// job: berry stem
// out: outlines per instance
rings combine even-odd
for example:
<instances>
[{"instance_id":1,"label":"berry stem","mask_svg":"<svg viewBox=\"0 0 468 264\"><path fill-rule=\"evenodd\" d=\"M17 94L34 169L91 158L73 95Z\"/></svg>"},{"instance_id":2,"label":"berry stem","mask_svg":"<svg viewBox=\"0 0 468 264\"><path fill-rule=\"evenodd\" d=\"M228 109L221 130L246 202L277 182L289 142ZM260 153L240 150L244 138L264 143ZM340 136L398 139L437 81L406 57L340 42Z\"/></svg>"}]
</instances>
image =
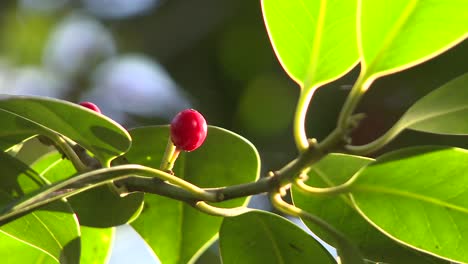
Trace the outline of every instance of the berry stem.
<instances>
[{"instance_id":1,"label":"berry stem","mask_svg":"<svg viewBox=\"0 0 468 264\"><path fill-rule=\"evenodd\" d=\"M170 137L169 137L164 154L161 162L160 169L164 171L168 171L171 172L174 166L174 164L176 160L179 155L180 151L173 143Z\"/></svg>"}]
</instances>

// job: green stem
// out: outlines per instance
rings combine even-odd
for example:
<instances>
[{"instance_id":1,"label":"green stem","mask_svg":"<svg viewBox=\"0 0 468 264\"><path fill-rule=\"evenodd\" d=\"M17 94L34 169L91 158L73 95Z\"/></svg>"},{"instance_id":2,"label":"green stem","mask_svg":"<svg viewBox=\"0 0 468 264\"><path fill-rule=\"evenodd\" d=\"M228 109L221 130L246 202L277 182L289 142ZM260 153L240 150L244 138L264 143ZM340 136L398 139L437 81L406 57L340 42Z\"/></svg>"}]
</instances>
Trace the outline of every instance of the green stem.
<instances>
[{"instance_id":1,"label":"green stem","mask_svg":"<svg viewBox=\"0 0 468 264\"><path fill-rule=\"evenodd\" d=\"M281 212L289 215L301 218L305 218L310 221L317 225L334 237L336 239L341 239L343 235L334 228L329 224L315 215L312 215L301 209L284 201L280 193L279 192L275 192L270 194L271 201L275 208Z\"/></svg>"},{"instance_id":2,"label":"green stem","mask_svg":"<svg viewBox=\"0 0 468 264\"><path fill-rule=\"evenodd\" d=\"M342 131L335 129L322 141L312 147L310 147L304 152L300 154L298 158L292 161L275 173L278 182L280 186L290 182L295 178L299 176L303 173L307 171L313 164L317 162L325 156L330 152L335 150L339 150L343 147L344 143L344 135Z\"/></svg>"},{"instance_id":3,"label":"green stem","mask_svg":"<svg viewBox=\"0 0 468 264\"><path fill-rule=\"evenodd\" d=\"M374 80L371 76L367 76L366 72L362 71L352 89L346 100L340 113L337 125L337 129L344 131L348 129L349 125L349 121L361 99L364 94L368 89Z\"/></svg>"},{"instance_id":4,"label":"green stem","mask_svg":"<svg viewBox=\"0 0 468 264\"><path fill-rule=\"evenodd\" d=\"M171 171L180 152L173 143L170 137L169 138L166 147L163 157L161 161L160 169L164 171Z\"/></svg>"},{"instance_id":5,"label":"green stem","mask_svg":"<svg viewBox=\"0 0 468 264\"><path fill-rule=\"evenodd\" d=\"M365 263L364 260L357 247L346 238L343 234L338 231L332 226L325 221L320 218L284 201L280 193L276 192L270 194L270 196L272 203L276 209L286 214L293 216L298 217L304 220L312 222L330 235L334 238L339 256L342 264L361 264Z\"/></svg>"},{"instance_id":6,"label":"green stem","mask_svg":"<svg viewBox=\"0 0 468 264\"><path fill-rule=\"evenodd\" d=\"M323 195L335 195L349 192L350 186L356 181L357 177L354 176L344 183L336 186L330 187L321 187L323 188L313 187L308 185L304 183L304 179L298 178L295 179L295 186L301 191L306 192L304 193Z\"/></svg>"},{"instance_id":7,"label":"green stem","mask_svg":"<svg viewBox=\"0 0 468 264\"><path fill-rule=\"evenodd\" d=\"M62 136L56 133L51 132L51 133L47 135L65 155L72 163L75 168L78 172L85 172L89 170L88 168L81 160L70 145L68 143Z\"/></svg>"},{"instance_id":8,"label":"green stem","mask_svg":"<svg viewBox=\"0 0 468 264\"><path fill-rule=\"evenodd\" d=\"M240 215L248 212L254 210L246 207L224 208L223 208L212 206L205 202L201 201L197 201L193 206L197 209L201 211L210 215L216 216L227 217L232 217Z\"/></svg>"},{"instance_id":9,"label":"green stem","mask_svg":"<svg viewBox=\"0 0 468 264\"><path fill-rule=\"evenodd\" d=\"M253 195L268 192L278 186L277 177L275 176L270 176L266 177L263 177L255 182L241 184L225 187L212 188L204 189L215 194L217 198L217 202Z\"/></svg>"},{"instance_id":10,"label":"green stem","mask_svg":"<svg viewBox=\"0 0 468 264\"><path fill-rule=\"evenodd\" d=\"M305 123L306 117L310 102L317 88L314 87L309 89L302 89L299 98L296 108L294 119L294 138L299 152L303 152L307 149L309 145L305 127Z\"/></svg>"},{"instance_id":11,"label":"green stem","mask_svg":"<svg viewBox=\"0 0 468 264\"><path fill-rule=\"evenodd\" d=\"M345 148L349 153L357 155L365 155L376 151L380 149L392 141L403 129L403 127L399 125L398 121L397 123L390 128L387 132L375 140L367 144L358 146L353 145L349 145L345 146Z\"/></svg>"},{"instance_id":12,"label":"green stem","mask_svg":"<svg viewBox=\"0 0 468 264\"><path fill-rule=\"evenodd\" d=\"M177 177L165 172L144 166L131 164L127 165L123 165L107 168L99 169L76 176L46 187L31 195L3 212L0 217L0 222L8 218L56 200L70 196L95 187L100 185L127 178L133 175L152 177L171 183L184 189L198 199L208 201L216 201L216 194L205 190L198 187ZM74 189L73 187L79 185L79 188Z\"/></svg>"},{"instance_id":13,"label":"green stem","mask_svg":"<svg viewBox=\"0 0 468 264\"><path fill-rule=\"evenodd\" d=\"M198 195L195 195L192 193L175 185L168 183L157 178L152 177L136 176L131 176L133 177L124 178L118 181L115 181L116 184L120 186L120 185L125 186L129 193L136 192L141 192L154 194L163 196L182 201L190 201L199 200L202 198Z\"/></svg>"}]
</instances>

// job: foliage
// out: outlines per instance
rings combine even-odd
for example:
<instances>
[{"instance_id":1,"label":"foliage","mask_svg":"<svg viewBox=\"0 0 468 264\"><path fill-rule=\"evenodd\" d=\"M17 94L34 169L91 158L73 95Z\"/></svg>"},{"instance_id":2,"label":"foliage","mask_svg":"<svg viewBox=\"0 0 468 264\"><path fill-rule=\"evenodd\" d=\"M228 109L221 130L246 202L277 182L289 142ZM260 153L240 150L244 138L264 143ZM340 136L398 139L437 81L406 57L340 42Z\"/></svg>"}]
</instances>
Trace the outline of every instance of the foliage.
<instances>
[{"instance_id":1,"label":"foliage","mask_svg":"<svg viewBox=\"0 0 468 264\"><path fill-rule=\"evenodd\" d=\"M374 158L363 156L380 150L406 129L442 135L467 136L468 92L468 73L449 82L420 99L385 133L367 145L352 144L352 133L366 116L355 109L374 81L381 77L412 67L444 52L465 39L468 34L468 4L465 0L445 1L392 1L350 0L344 1L262 0L262 8L266 27L274 50L285 72L301 87L293 126L298 155L282 168L262 168L271 172L260 178L260 156L253 144L241 136L219 127L209 126L206 141L198 150L177 155L171 139L169 126L152 126L127 129L104 115L66 101L41 97L4 95L0 99L0 137L2 176L0 180L0 251L8 257L5 263L102 263L107 261L115 225L130 223L163 263L192 263L219 237L221 258L224 263L391 263L468 263L468 225L468 150L449 146L418 146L385 153ZM335 129L322 141L308 137L305 124L310 101L316 90L350 71L359 62L360 74L342 107ZM314 238L284 217L273 213L247 208L250 196L267 192L275 209L285 215L300 218L310 230L338 250L336 259ZM37 151L35 160L22 159L19 153ZM43 149L29 148L30 144L40 144ZM288 190L293 194L289 203Z\"/></svg>"}]
</instances>

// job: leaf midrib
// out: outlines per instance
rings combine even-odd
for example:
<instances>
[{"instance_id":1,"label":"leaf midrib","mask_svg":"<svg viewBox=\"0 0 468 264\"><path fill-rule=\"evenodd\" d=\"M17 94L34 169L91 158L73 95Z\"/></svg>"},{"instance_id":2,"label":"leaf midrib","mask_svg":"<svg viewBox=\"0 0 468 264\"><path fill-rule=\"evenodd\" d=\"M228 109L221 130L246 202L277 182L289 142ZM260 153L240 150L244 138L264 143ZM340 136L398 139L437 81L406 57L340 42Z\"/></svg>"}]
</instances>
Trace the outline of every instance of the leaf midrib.
<instances>
[{"instance_id":1,"label":"leaf midrib","mask_svg":"<svg viewBox=\"0 0 468 264\"><path fill-rule=\"evenodd\" d=\"M376 67L375 66L385 54L385 52L391 44L395 38L402 27L404 26L411 14L415 9L419 0L410 0L403 10L384 40L379 50L375 56L371 64L366 67L365 62L366 62L364 54L362 56L363 60L362 65L363 63L363 68L366 68L366 71L372 74L372 67ZM363 53L362 42L362 33L360 27L359 30L360 34L361 42L360 40L361 46L360 50ZM362 11L361 14L362 16Z\"/></svg>"},{"instance_id":2,"label":"leaf midrib","mask_svg":"<svg viewBox=\"0 0 468 264\"><path fill-rule=\"evenodd\" d=\"M367 184L359 184L357 183L352 186L351 194L354 199L356 192L371 193L387 194L407 198L412 199L447 208L455 210L463 213L468 214L468 208L449 203L440 199L408 191L389 188Z\"/></svg>"},{"instance_id":3,"label":"leaf midrib","mask_svg":"<svg viewBox=\"0 0 468 264\"><path fill-rule=\"evenodd\" d=\"M313 85L311 80L313 80L315 76L314 76L317 68L317 64L320 50L322 42L323 33L323 29L326 15L327 3L326 1L320 1L319 14L317 20L314 39L312 45L311 54L311 58L307 67L306 75L304 78L304 89L312 89Z\"/></svg>"},{"instance_id":4,"label":"leaf midrib","mask_svg":"<svg viewBox=\"0 0 468 264\"><path fill-rule=\"evenodd\" d=\"M447 109L446 111L440 111L432 114L426 115L420 118L416 118L405 122L406 121L401 122L405 124L404 127L410 127L414 125L428 120L434 118L442 116L448 114L450 114L466 110L468 110L468 105L464 105L464 106ZM407 116L410 116L412 111L407 113ZM408 119L405 116L404 115L403 120Z\"/></svg>"},{"instance_id":5,"label":"leaf midrib","mask_svg":"<svg viewBox=\"0 0 468 264\"><path fill-rule=\"evenodd\" d=\"M1 232L19 241L39 250L45 253L50 256L59 263L59 259L50 252L44 248L33 244L10 233L0 229L0 233ZM48 231L53 239L57 244L60 250L64 248L61 244L53 234L43 221L41 221L39 217L34 212L30 214L35 217L38 222Z\"/></svg>"},{"instance_id":6,"label":"leaf midrib","mask_svg":"<svg viewBox=\"0 0 468 264\"><path fill-rule=\"evenodd\" d=\"M282 257L281 252L278 245L275 240L273 235L271 231L263 220L257 217L255 219L259 222L261 227L264 231L271 243L274 249L274 252L276 256L279 263L284 264L286 263L283 256Z\"/></svg>"}]
</instances>

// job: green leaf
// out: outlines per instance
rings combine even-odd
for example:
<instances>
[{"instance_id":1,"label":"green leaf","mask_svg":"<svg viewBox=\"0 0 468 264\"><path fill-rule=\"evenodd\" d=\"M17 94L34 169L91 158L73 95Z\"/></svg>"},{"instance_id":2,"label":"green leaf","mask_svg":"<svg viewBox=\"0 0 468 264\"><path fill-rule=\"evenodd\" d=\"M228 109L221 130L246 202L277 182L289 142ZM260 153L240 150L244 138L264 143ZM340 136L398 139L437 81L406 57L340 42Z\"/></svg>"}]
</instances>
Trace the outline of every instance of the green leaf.
<instances>
[{"instance_id":1,"label":"green leaf","mask_svg":"<svg viewBox=\"0 0 468 264\"><path fill-rule=\"evenodd\" d=\"M4 151L21 142L39 133L44 129L40 126L30 122L29 121L10 112L4 110L0 108L0 119L2 123L2 126L0 126L0 150Z\"/></svg>"},{"instance_id":2,"label":"green leaf","mask_svg":"<svg viewBox=\"0 0 468 264\"><path fill-rule=\"evenodd\" d=\"M110 258L115 230L115 228L94 228L81 226L81 240L82 244L81 259L80 263L85 264L102 264L107 263Z\"/></svg>"},{"instance_id":3,"label":"green leaf","mask_svg":"<svg viewBox=\"0 0 468 264\"><path fill-rule=\"evenodd\" d=\"M181 202L156 195L145 194L145 206L141 215L132 225L154 251L162 263L193 263L202 252L216 239L222 218L204 214ZM253 145L243 138L231 132L220 128L209 126L206 140L200 148L190 153L181 153L174 167L175 175L201 187L216 187L227 186L254 181L259 177L259 156ZM152 167L159 168L169 136L169 126L156 126L135 129L130 131L133 141L132 148L125 156L130 162ZM216 204L216 206L227 207L241 206L247 204L247 199L242 198Z\"/></svg>"},{"instance_id":4,"label":"green leaf","mask_svg":"<svg viewBox=\"0 0 468 264\"><path fill-rule=\"evenodd\" d=\"M2 257L2 264L13 264L24 263L47 264L58 264L59 262L55 259L41 250L34 247L1 232L0 233L0 255L9 257Z\"/></svg>"},{"instance_id":5,"label":"green leaf","mask_svg":"<svg viewBox=\"0 0 468 264\"><path fill-rule=\"evenodd\" d=\"M45 206L40 209L7 223L1 223L0 232L10 236L18 240L33 246L43 251L58 261L69 263L79 263L80 253L80 245L78 223L76 217L68 204L62 201L57 201ZM0 166L2 169L2 177L0 177L0 208L6 209L10 202L42 186L44 182L37 173L24 164L12 157L4 153L0 153Z\"/></svg>"},{"instance_id":6,"label":"green leaf","mask_svg":"<svg viewBox=\"0 0 468 264\"><path fill-rule=\"evenodd\" d=\"M443 261L437 260L430 256L407 248L400 245L384 235L376 229L360 216L359 213L350 206L351 202L348 197L344 195L338 196L328 196L312 194L301 192L298 188L293 186L292 191L293 200L295 205L307 211L312 212L317 216L321 218L345 235L358 246L361 252L366 259L377 262L406 264L443 263ZM339 185L344 183L360 169L372 161L371 159L363 157L340 154L330 154L313 166L308 174L310 178L305 182L311 186L324 188ZM320 227L303 219L304 223L317 235L329 244L336 247L334 239Z\"/></svg>"},{"instance_id":7,"label":"green leaf","mask_svg":"<svg viewBox=\"0 0 468 264\"><path fill-rule=\"evenodd\" d=\"M464 74L440 87L419 100L406 112L399 122L395 125L399 131L405 128L421 131L440 134L463 135L468 135L468 124L467 120L468 114L468 74Z\"/></svg>"},{"instance_id":8,"label":"green leaf","mask_svg":"<svg viewBox=\"0 0 468 264\"><path fill-rule=\"evenodd\" d=\"M416 147L393 152L379 158L358 172L358 179L351 187L352 197L359 212L372 224L388 236L411 247L457 262L468 262L468 256L465 251L468 246L468 151L463 149L445 147Z\"/></svg>"},{"instance_id":9,"label":"green leaf","mask_svg":"<svg viewBox=\"0 0 468 264\"><path fill-rule=\"evenodd\" d=\"M360 26L358 34L360 39L360 48L363 71L369 75L380 76L389 74L406 69L434 57L464 40L468 34L468 0L453 0L449 1L441 0L396 0L388 1L360 0Z\"/></svg>"},{"instance_id":10,"label":"green leaf","mask_svg":"<svg viewBox=\"0 0 468 264\"><path fill-rule=\"evenodd\" d=\"M0 129L0 137L6 134L9 141L11 141L11 137L16 138L27 137L36 134L41 134L45 127L69 138L75 141L96 155L102 162L106 162L111 159L124 153L130 146L131 140L126 130L114 121L102 115L73 103L59 100L39 97L21 96L13 96L1 95L0 100L0 120L2 120L2 125Z\"/></svg>"},{"instance_id":11,"label":"green leaf","mask_svg":"<svg viewBox=\"0 0 468 264\"><path fill-rule=\"evenodd\" d=\"M278 59L289 76L302 87L307 90L335 80L347 72L356 64L359 59L356 36L356 21L357 1L353 0L343 1L334 1L326 0L322 1L306 0L262 0L263 15L270 39Z\"/></svg>"},{"instance_id":12,"label":"green leaf","mask_svg":"<svg viewBox=\"0 0 468 264\"><path fill-rule=\"evenodd\" d=\"M263 211L252 211L235 217L225 218L222 224L220 232L220 251L222 258L224 264L235 263L251 264L263 263L337 263L327 250L317 241L293 223L277 215Z\"/></svg>"},{"instance_id":13,"label":"green leaf","mask_svg":"<svg viewBox=\"0 0 468 264\"><path fill-rule=\"evenodd\" d=\"M114 190L111 190L109 186L105 185L82 192L72 197L66 198L78 216L80 225L85 226L104 228L125 224L130 222L139 215L143 206L144 193L133 193L121 198ZM44 156L34 164L32 165L43 177L51 182L56 182L76 175L76 171L71 162L65 159L61 159L61 154L57 152L53 152ZM48 167L47 164L53 164Z\"/></svg>"}]
</instances>

